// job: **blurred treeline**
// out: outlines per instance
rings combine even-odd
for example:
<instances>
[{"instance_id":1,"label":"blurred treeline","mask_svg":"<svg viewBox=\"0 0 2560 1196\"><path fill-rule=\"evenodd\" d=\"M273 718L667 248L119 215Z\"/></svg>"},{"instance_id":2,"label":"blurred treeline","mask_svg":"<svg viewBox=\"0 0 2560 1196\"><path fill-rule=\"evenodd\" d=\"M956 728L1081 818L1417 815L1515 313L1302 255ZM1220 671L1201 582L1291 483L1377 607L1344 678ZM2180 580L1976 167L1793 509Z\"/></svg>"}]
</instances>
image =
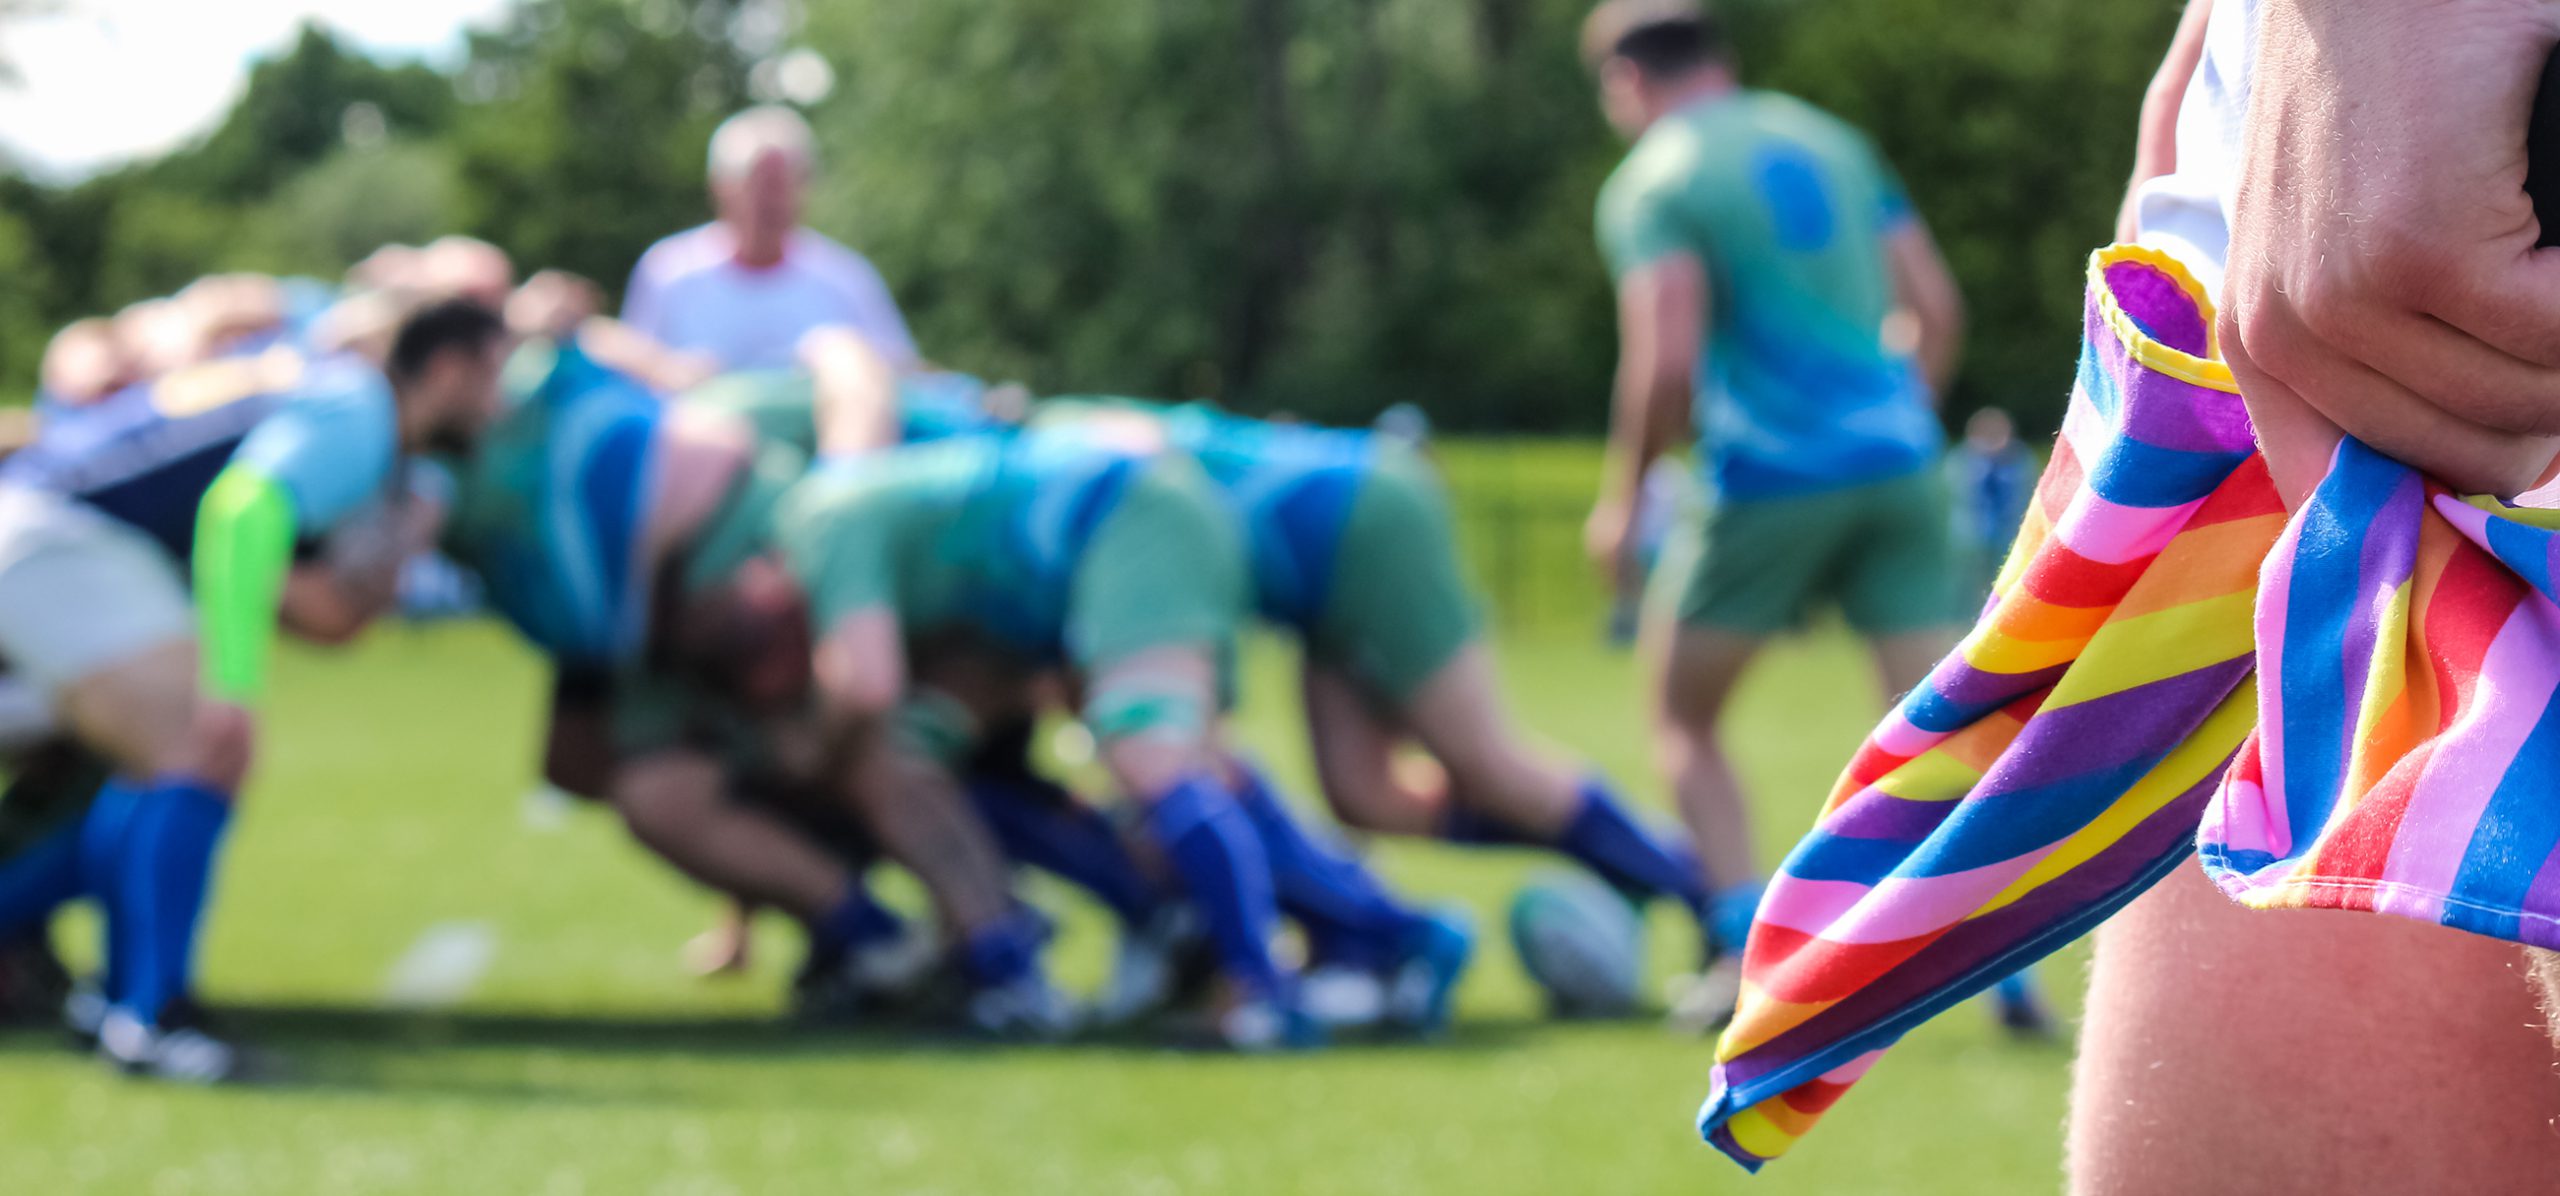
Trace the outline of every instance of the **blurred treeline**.
<instances>
[{"instance_id":1,"label":"blurred treeline","mask_svg":"<svg viewBox=\"0 0 2560 1196\"><path fill-rule=\"evenodd\" d=\"M1575 44L1584 0L528 0L449 71L367 60L316 28L254 71L237 106L208 135L169 155L61 188L0 176L0 393L24 393L50 329L228 268L333 276L376 244L462 230L500 243L524 265L568 267L617 288L648 241L706 217L701 168L708 131L731 109L780 94L806 99L827 151L811 221L875 258L932 354L951 364L1048 388L1214 396L1246 408L1359 419L1396 400L1420 401L1444 427L1494 431L1587 430L1601 425L1613 345L1611 306L1589 229L1595 189L1623 149L1601 123ZM1726 0L1749 81L1800 93L1870 129L1901 169L1961 275L1976 318L1957 409L1997 402L2049 426L2072 368L2082 255L2107 237L2127 167L2139 95L2176 19L2177 0Z\"/></svg>"}]
</instances>

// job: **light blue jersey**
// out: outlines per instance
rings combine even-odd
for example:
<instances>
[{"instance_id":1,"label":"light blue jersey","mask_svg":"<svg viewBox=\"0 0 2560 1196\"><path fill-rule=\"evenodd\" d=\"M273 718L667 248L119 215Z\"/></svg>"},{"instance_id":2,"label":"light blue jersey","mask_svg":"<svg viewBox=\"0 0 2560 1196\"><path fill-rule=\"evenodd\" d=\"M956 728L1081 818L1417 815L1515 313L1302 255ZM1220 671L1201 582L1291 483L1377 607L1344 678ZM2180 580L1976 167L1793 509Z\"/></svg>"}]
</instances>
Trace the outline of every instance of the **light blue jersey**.
<instances>
[{"instance_id":1,"label":"light blue jersey","mask_svg":"<svg viewBox=\"0 0 2560 1196\"><path fill-rule=\"evenodd\" d=\"M73 497L144 532L184 562L191 554L199 504L217 476L236 460L283 486L294 505L298 532L307 537L321 535L391 489L399 472L397 420L389 384L377 370L354 358L311 360L284 350L205 362L129 388L46 424L35 443L0 465L0 480Z\"/></svg>"}]
</instances>

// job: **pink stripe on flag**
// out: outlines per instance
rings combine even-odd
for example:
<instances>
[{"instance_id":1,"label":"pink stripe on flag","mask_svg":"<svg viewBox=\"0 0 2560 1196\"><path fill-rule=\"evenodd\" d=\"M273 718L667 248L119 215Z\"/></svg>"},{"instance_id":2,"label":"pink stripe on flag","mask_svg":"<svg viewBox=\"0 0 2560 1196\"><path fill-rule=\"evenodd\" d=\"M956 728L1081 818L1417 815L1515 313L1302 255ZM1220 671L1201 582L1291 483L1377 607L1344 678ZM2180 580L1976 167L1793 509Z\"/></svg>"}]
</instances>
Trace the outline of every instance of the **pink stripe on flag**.
<instances>
[{"instance_id":1,"label":"pink stripe on flag","mask_svg":"<svg viewBox=\"0 0 2560 1196\"><path fill-rule=\"evenodd\" d=\"M2079 556L2104 564L2120 564L2155 555L2185 528L2190 516L2207 501L2199 499L2173 507L2129 507L2111 502L2086 489L2077 493L2054 528L2054 536Z\"/></svg>"},{"instance_id":2,"label":"pink stripe on flag","mask_svg":"<svg viewBox=\"0 0 2560 1196\"><path fill-rule=\"evenodd\" d=\"M1931 877L1890 877L1870 887L1853 881L1812 881L1780 875L1771 881L1758 912L1758 920L1843 944L1891 943L1937 932L1969 916L2053 851L2048 847L1971 870Z\"/></svg>"},{"instance_id":3,"label":"pink stripe on flag","mask_svg":"<svg viewBox=\"0 0 2560 1196\"><path fill-rule=\"evenodd\" d=\"M2560 685L2560 648L2541 619L2511 615L2500 629L2483 660L2469 711L2441 736L2401 818L2382 878L2436 895L2450 891L2489 800Z\"/></svg>"},{"instance_id":4,"label":"pink stripe on flag","mask_svg":"<svg viewBox=\"0 0 2560 1196\"><path fill-rule=\"evenodd\" d=\"M2266 682L2258 687L2261 781L2263 789L2252 809L2260 813L2258 847L2278 856L2291 855L2290 822L2285 803L2285 770L2282 734L2263 734L2264 729L2285 727L2281 685ZM2282 677L2286 647L2286 602L2265 597L2290 595L2292 566L2298 545L2298 523L2289 523L2262 568L2255 607L2259 673L2262 678Z\"/></svg>"}]
</instances>

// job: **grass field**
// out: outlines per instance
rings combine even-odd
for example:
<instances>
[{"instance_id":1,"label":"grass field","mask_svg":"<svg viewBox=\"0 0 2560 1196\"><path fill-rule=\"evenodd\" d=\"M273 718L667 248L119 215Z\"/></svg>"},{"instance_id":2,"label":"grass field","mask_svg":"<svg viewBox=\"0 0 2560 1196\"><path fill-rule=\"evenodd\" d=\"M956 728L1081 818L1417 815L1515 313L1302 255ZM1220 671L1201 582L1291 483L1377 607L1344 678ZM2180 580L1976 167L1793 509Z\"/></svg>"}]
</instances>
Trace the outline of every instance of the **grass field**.
<instances>
[{"instance_id":1,"label":"grass field","mask_svg":"<svg viewBox=\"0 0 2560 1196\"><path fill-rule=\"evenodd\" d=\"M1688 1123L1705 1086L1709 1050L1648 1024L1548 1026L1506 946L1491 941L1465 988L1455 1039L1432 1048L1357 1048L1292 1059L1232 1059L1119 1044L1007 1050L859 1033L806 1037L778 1025L779 990L798 950L786 928L767 926L756 976L708 983L682 974L676 950L711 914L712 901L643 858L604 812L528 803L541 673L493 627L388 628L340 657L293 651L282 668L260 772L227 857L205 957L205 996L298 1070L288 1087L198 1093L121 1084L40 1036L0 1040L0 1191L13 1193L1240 1193L2008 1193L2055 1187L2067 1052L2009 1043L1975 1010L1944 1018L1907 1040L1793 1157L1750 1180L1696 1141ZM1742 697L1735 743L1764 798L1763 847L1775 853L1795 834L1875 711L1864 663L1845 637L1821 633L1774 651ZM1503 647L1510 687L1526 720L1659 800L1643 769L1632 664L1595 646L1590 621L1561 600ZM1462 900L1490 927L1533 856L1382 844L1383 867L1413 893ZM475 988L432 1009L386 1005L386 977L431 927L485 927L496 950ZM1265 645L1255 651L1245 714L1249 736L1299 780L1286 661ZM1461 492L1505 484L1530 496L1587 484L1587 453L1454 461ZM1038 895L1071 913L1060 969L1079 986L1099 978L1108 936L1090 912L1043 888ZM1529 572L1557 595L1572 593L1571 558L1541 551ZM1667 914L1654 921L1658 964L1684 957ZM89 957L93 924L75 917L62 930L67 950ZM2048 969L2074 990L2075 963Z\"/></svg>"}]
</instances>

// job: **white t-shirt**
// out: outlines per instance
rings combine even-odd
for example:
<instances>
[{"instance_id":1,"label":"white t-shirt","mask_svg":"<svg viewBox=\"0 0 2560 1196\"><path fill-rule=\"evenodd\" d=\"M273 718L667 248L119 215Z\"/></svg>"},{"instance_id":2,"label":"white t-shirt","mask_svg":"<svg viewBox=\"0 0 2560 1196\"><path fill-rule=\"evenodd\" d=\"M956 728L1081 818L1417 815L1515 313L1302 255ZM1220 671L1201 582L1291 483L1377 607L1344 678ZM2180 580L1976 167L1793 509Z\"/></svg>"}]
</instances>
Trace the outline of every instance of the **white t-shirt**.
<instances>
[{"instance_id":1,"label":"white t-shirt","mask_svg":"<svg viewBox=\"0 0 2560 1196\"><path fill-rule=\"evenodd\" d=\"M742 265L735 258L735 239L725 226L714 222L670 236L648 249L634 269L623 310L623 321L670 347L709 354L729 369L785 368L794 365L800 337L820 326L845 326L861 334L898 365L912 364L918 359L913 339L884 281L867 259L825 236L805 229L794 230L779 264L761 268Z\"/></svg>"},{"instance_id":2,"label":"white t-shirt","mask_svg":"<svg viewBox=\"0 0 2560 1196\"><path fill-rule=\"evenodd\" d=\"M2259 0L2216 0L2208 22L2203 56L2183 98L2176 128L2177 170L2146 183L2137 194L2139 242L2173 254L2195 271L2200 281L2219 295L2229 245L2231 216L2248 102L2254 49L2252 33Z\"/></svg>"}]
</instances>

